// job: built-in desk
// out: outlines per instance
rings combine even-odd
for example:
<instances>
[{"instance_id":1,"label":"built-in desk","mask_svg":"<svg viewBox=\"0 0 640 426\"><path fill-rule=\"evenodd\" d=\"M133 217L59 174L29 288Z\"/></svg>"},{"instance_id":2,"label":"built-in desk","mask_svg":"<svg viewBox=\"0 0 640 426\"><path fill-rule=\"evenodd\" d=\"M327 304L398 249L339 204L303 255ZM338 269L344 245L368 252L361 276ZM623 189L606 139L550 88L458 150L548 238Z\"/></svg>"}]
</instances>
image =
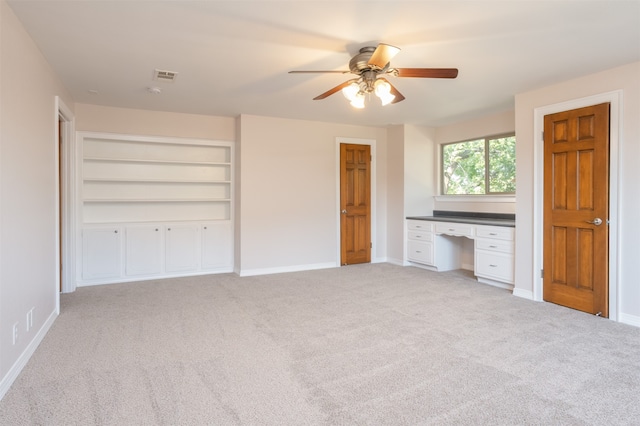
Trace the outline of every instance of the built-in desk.
<instances>
[{"instance_id":1,"label":"built-in desk","mask_svg":"<svg viewBox=\"0 0 640 426\"><path fill-rule=\"evenodd\" d=\"M514 279L514 253L515 215L479 213L473 214L457 212L434 212L434 216L411 216L406 218L407 262L436 271L445 271L462 268L461 254L463 238L473 240L474 261L473 270L478 281L503 288L513 289Z\"/></svg>"}]
</instances>

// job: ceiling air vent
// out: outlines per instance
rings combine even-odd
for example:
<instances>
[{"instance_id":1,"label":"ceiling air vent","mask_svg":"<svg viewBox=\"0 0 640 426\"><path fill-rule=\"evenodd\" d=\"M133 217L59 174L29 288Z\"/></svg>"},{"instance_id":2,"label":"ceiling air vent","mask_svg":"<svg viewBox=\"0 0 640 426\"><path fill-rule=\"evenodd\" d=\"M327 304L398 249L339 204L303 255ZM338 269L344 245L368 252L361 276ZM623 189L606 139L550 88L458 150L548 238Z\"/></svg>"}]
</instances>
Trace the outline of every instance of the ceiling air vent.
<instances>
[{"instance_id":1,"label":"ceiling air vent","mask_svg":"<svg viewBox=\"0 0 640 426\"><path fill-rule=\"evenodd\" d=\"M155 69L154 71L154 75L153 79L157 81L174 82L177 77L177 72L165 70Z\"/></svg>"}]
</instances>

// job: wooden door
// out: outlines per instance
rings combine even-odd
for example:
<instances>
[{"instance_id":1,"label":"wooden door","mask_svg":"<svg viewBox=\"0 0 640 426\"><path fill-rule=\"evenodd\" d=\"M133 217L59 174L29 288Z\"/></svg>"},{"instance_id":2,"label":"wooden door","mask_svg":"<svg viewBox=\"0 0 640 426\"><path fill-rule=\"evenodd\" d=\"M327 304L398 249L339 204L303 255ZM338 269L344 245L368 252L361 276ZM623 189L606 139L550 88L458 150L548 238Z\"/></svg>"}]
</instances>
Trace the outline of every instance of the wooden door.
<instances>
[{"instance_id":1,"label":"wooden door","mask_svg":"<svg viewBox=\"0 0 640 426\"><path fill-rule=\"evenodd\" d=\"M544 300L586 312L608 317L608 242L609 180L609 103L544 116L544 217L543 292Z\"/></svg>"},{"instance_id":2,"label":"wooden door","mask_svg":"<svg viewBox=\"0 0 640 426\"><path fill-rule=\"evenodd\" d=\"M364 263L371 262L371 197L370 180L371 157L369 145L347 144L340 144L340 167L341 251L341 265Z\"/></svg>"}]
</instances>

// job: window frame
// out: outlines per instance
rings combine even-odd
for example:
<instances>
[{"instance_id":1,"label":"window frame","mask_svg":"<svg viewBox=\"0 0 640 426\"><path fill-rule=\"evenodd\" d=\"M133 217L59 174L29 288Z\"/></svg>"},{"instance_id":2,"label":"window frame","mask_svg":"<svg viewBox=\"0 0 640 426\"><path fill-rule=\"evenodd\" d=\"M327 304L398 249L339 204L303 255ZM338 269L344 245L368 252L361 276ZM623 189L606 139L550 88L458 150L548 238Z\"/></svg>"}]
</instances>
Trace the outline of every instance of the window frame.
<instances>
[{"instance_id":1,"label":"window frame","mask_svg":"<svg viewBox=\"0 0 640 426\"><path fill-rule=\"evenodd\" d=\"M489 161L490 157L489 142L493 140L510 137L516 137L515 132L509 132L481 137L471 138L463 140L443 143L439 144L439 194L443 197L476 197L499 196L515 196L516 192L488 192L490 177ZM444 146L472 142L484 140L484 179L485 191L481 194L447 194L444 187L445 183L444 172L445 168L444 161Z\"/></svg>"}]
</instances>

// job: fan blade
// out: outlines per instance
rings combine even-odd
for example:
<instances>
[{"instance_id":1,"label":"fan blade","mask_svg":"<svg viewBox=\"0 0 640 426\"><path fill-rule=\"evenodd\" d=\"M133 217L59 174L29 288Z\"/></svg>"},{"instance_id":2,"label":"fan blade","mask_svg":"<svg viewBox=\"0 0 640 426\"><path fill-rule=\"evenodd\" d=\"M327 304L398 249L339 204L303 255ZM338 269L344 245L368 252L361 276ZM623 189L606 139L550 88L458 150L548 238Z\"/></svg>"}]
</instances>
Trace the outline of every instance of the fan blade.
<instances>
[{"instance_id":1,"label":"fan blade","mask_svg":"<svg viewBox=\"0 0 640 426\"><path fill-rule=\"evenodd\" d=\"M458 69L454 68L396 68L394 73L399 77L433 78L456 78L458 74Z\"/></svg>"},{"instance_id":2,"label":"fan blade","mask_svg":"<svg viewBox=\"0 0 640 426\"><path fill-rule=\"evenodd\" d=\"M375 50L372 55L368 62L368 65L383 69L390 61L400 50L399 48L384 43L380 43Z\"/></svg>"},{"instance_id":3,"label":"fan blade","mask_svg":"<svg viewBox=\"0 0 640 426\"><path fill-rule=\"evenodd\" d=\"M314 98L312 99L315 100L320 100L324 99L333 94L341 90L357 80L358 79L351 79L321 94Z\"/></svg>"},{"instance_id":4,"label":"fan blade","mask_svg":"<svg viewBox=\"0 0 640 426\"><path fill-rule=\"evenodd\" d=\"M289 71L289 73L335 73L346 74L350 72L351 71L332 71L322 70L324 71L318 70L311 70L309 71Z\"/></svg>"},{"instance_id":5,"label":"fan blade","mask_svg":"<svg viewBox=\"0 0 640 426\"><path fill-rule=\"evenodd\" d=\"M380 77L378 77L379 80L383 80L389 84L391 88L390 93L394 95L395 97L393 101L391 101L391 104L397 103L404 100L405 98L387 79Z\"/></svg>"}]
</instances>

